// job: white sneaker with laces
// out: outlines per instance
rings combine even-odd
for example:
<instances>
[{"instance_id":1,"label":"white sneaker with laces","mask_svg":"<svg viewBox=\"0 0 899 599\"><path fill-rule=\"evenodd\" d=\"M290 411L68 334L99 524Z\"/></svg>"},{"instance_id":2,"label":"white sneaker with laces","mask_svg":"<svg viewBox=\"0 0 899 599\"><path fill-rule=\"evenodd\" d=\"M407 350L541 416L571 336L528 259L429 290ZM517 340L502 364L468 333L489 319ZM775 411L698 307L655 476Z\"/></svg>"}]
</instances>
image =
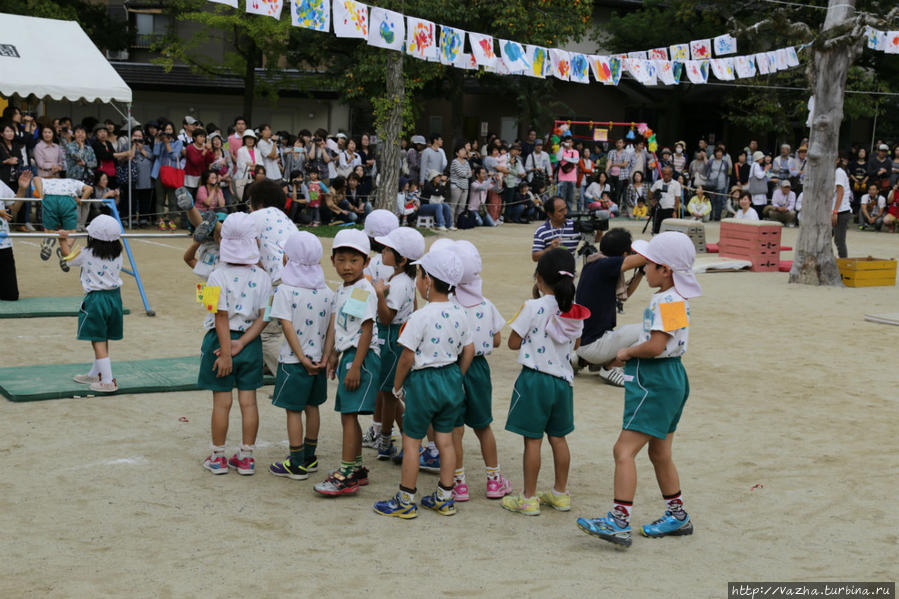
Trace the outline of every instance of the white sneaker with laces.
<instances>
[{"instance_id":1,"label":"white sneaker with laces","mask_svg":"<svg viewBox=\"0 0 899 599\"><path fill-rule=\"evenodd\" d=\"M99 382L101 377L97 376L92 376L88 374L78 374L73 377L73 379L76 383L88 385Z\"/></svg>"},{"instance_id":2,"label":"white sneaker with laces","mask_svg":"<svg viewBox=\"0 0 899 599\"><path fill-rule=\"evenodd\" d=\"M90 390L100 393L115 393L118 389L117 382L114 377L110 383L105 383L98 380L98 381L90 384Z\"/></svg>"},{"instance_id":3,"label":"white sneaker with laces","mask_svg":"<svg viewBox=\"0 0 899 599\"><path fill-rule=\"evenodd\" d=\"M599 375L608 383L615 386L621 387L625 387L625 382L623 370L620 368L615 368L607 369L603 367L599 371Z\"/></svg>"}]
</instances>

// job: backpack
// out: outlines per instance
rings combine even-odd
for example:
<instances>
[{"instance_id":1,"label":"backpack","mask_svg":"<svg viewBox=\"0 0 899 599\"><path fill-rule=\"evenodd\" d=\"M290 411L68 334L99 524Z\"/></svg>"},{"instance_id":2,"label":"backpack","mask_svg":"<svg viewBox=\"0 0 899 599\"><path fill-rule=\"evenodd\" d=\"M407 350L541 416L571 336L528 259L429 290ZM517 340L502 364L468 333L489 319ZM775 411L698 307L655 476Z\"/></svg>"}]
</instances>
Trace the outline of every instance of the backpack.
<instances>
[{"instance_id":1,"label":"backpack","mask_svg":"<svg viewBox=\"0 0 899 599\"><path fill-rule=\"evenodd\" d=\"M477 221L474 215L470 210L467 209L457 217L456 222L456 227L461 230L467 229L471 229L477 226Z\"/></svg>"}]
</instances>

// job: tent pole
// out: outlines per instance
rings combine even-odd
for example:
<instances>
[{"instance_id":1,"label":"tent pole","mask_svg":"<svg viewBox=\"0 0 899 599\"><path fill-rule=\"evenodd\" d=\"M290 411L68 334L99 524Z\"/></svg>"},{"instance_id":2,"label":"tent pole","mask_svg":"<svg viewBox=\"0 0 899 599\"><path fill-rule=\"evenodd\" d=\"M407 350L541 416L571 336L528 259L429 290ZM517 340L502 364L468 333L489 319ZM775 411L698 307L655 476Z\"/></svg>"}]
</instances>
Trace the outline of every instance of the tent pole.
<instances>
[{"instance_id":1,"label":"tent pole","mask_svg":"<svg viewBox=\"0 0 899 599\"><path fill-rule=\"evenodd\" d=\"M128 214L128 226L129 230L133 230L133 205L132 198L133 190L132 173L133 155L129 158L128 173L128 205L129 209ZM127 103L127 108L128 147L130 151L134 151L132 139L132 120L131 103Z\"/></svg>"}]
</instances>

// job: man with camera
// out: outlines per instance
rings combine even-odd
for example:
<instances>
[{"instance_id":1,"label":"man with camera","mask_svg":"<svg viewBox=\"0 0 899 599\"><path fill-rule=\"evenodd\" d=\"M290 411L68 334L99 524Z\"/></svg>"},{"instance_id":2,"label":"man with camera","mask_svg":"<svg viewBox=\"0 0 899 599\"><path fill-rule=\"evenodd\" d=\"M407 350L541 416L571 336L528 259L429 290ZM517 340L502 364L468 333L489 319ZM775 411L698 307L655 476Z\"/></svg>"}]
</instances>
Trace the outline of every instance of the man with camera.
<instances>
[{"instance_id":1,"label":"man with camera","mask_svg":"<svg viewBox=\"0 0 899 599\"><path fill-rule=\"evenodd\" d=\"M543 141L537 138L534 142L534 148L532 152L528 154L525 163L526 177L532 189L538 189L544 186L552 180L552 166L549 154L543 151Z\"/></svg>"},{"instance_id":2,"label":"man with camera","mask_svg":"<svg viewBox=\"0 0 899 599\"><path fill-rule=\"evenodd\" d=\"M680 208L682 197L682 189L680 183L672 179L673 173L673 167L667 166L662 169L662 178L654 183L651 188L652 196L656 203L654 208L652 234L654 235L659 233L662 221L668 218L673 218Z\"/></svg>"},{"instance_id":3,"label":"man with camera","mask_svg":"<svg viewBox=\"0 0 899 599\"><path fill-rule=\"evenodd\" d=\"M554 196L543 206L548 218L534 233L532 248L532 261L537 262L546 251L561 247L574 254L579 244L581 236L579 232L575 231L573 220L567 218L568 210L566 201L561 196Z\"/></svg>"}]
</instances>

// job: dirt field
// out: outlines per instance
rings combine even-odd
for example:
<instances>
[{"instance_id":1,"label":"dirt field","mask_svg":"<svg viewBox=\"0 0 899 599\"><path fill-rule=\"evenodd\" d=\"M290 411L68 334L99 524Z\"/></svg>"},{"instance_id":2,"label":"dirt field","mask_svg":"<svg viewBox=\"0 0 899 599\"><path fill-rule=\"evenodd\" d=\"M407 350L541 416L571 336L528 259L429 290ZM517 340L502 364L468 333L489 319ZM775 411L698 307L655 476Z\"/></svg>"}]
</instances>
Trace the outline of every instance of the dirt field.
<instances>
[{"instance_id":1,"label":"dirt field","mask_svg":"<svg viewBox=\"0 0 899 599\"><path fill-rule=\"evenodd\" d=\"M788 286L786 273L729 273L699 275L705 296L694 301L690 346L685 360L692 391L674 446L687 508L697 529L692 537L655 540L638 537L626 552L577 531L575 518L605 514L612 498L612 447L621 425L623 392L587 374L575 380L576 431L570 436L572 511L528 518L510 513L484 497L484 468L474 434L466 434L467 469L473 497L450 519L422 509L417 520L399 521L374 515L370 504L395 493L400 469L365 452L373 481L356 496L328 500L312 492L323 472L299 483L267 474L269 462L286 456L285 413L269 404L267 387L259 393L261 420L255 477L212 476L200 467L209 447L210 393L196 392L133 395L17 404L0 399L1 456L5 474L0 503L4 574L0 579L1 597L266 597L354 595L535 596L726 597L726 581L897 580L899 558L896 497L899 492L899 403L892 357L899 345L899 327L864 323L864 313L899 311L897 288L817 288ZM180 259L187 242L181 239L132 243L156 317L144 316L134 280L125 276L125 340L112 344L113 369L116 360L199 355L202 313L192 294L195 278ZM529 294L533 269L528 252L533 227L508 226L451 234L473 240L483 253L485 293L509 319ZM88 343L75 341L75 318L4 320L4 366L93 360ZM515 352L502 348L490 358L494 387L494 416L502 468L518 490L521 484L522 438L503 430L512 385L519 370ZM15 253L23 296L80 294L77 271L64 276L53 262L42 263L33 240L16 240ZM645 452L640 458L634 525L656 519L664 508ZM319 452L323 469L335 467L339 458L339 418L333 413L333 385L323 410ZM898 256L899 235L849 231L850 255ZM636 322L652 291L641 285L618 322ZM539 489L551 486L551 455L545 443ZM239 441L239 411L234 403L228 451ZM422 473L418 489L431 491L437 476ZM795 245L798 229L784 229L784 244ZM717 226L708 225L707 238L717 240ZM336 277L328 264L325 276L334 284Z\"/></svg>"}]
</instances>

